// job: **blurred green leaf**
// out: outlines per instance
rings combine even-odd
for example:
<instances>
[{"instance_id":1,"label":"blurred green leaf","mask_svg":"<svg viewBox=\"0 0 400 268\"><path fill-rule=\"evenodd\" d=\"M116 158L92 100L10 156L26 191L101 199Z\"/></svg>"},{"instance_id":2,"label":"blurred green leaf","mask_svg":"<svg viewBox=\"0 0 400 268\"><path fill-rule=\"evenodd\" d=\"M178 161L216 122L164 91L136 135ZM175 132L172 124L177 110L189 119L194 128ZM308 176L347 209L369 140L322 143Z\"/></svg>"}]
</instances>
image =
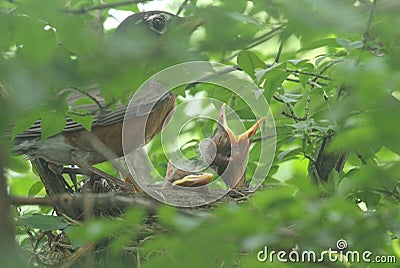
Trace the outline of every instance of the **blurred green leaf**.
<instances>
[{"instance_id":1,"label":"blurred green leaf","mask_svg":"<svg viewBox=\"0 0 400 268\"><path fill-rule=\"evenodd\" d=\"M341 47L340 43L337 38L327 38L325 39L317 40L303 46L301 48L299 51L299 52L323 47Z\"/></svg>"},{"instance_id":2,"label":"blurred green leaf","mask_svg":"<svg viewBox=\"0 0 400 268\"><path fill-rule=\"evenodd\" d=\"M15 138L17 134L18 134L24 131L32 126L40 117L40 113L34 112L30 112L32 113L27 113L24 117L16 121L14 126L12 129L12 138Z\"/></svg>"},{"instance_id":3,"label":"blurred green leaf","mask_svg":"<svg viewBox=\"0 0 400 268\"><path fill-rule=\"evenodd\" d=\"M257 68L262 68L262 69L266 67L266 64L256 55L252 52L248 51L241 51L238 55L237 60L238 66L251 76L254 77L256 67Z\"/></svg>"},{"instance_id":4,"label":"blurred green leaf","mask_svg":"<svg viewBox=\"0 0 400 268\"><path fill-rule=\"evenodd\" d=\"M56 111L51 110L49 111L43 112L41 115L41 119L42 141L62 131L62 130L65 126L66 122L66 119L64 114Z\"/></svg>"},{"instance_id":5,"label":"blurred green leaf","mask_svg":"<svg viewBox=\"0 0 400 268\"><path fill-rule=\"evenodd\" d=\"M29 164L24 157L16 156L12 157L10 157L8 164L8 166L7 166L9 169L18 173L26 173L30 170L30 166Z\"/></svg>"},{"instance_id":6,"label":"blurred green leaf","mask_svg":"<svg viewBox=\"0 0 400 268\"><path fill-rule=\"evenodd\" d=\"M68 226L68 224L65 220L65 219L61 217L57 217L48 215L44 215L36 214L37 215L22 216L18 217L17 220L17 224L23 226L21 225L25 225L35 229L38 229L46 231L63 229Z\"/></svg>"},{"instance_id":7,"label":"blurred green leaf","mask_svg":"<svg viewBox=\"0 0 400 268\"><path fill-rule=\"evenodd\" d=\"M71 240L71 244L73 249L87 244L93 242L98 242L103 240L108 237L112 236L115 232L121 228L123 224L121 221L114 221L103 219L92 219L92 220L85 222L85 224L81 226L70 226L65 230Z\"/></svg>"}]
</instances>

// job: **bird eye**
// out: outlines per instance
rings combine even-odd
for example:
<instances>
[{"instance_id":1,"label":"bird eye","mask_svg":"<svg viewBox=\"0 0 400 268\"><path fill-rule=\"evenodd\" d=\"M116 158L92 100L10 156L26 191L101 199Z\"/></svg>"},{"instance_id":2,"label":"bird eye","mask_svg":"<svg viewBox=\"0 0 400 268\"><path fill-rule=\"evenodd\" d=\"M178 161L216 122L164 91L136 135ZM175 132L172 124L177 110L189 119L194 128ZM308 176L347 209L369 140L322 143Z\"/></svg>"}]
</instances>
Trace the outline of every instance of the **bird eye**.
<instances>
[{"instance_id":1,"label":"bird eye","mask_svg":"<svg viewBox=\"0 0 400 268\"><path fill-rule=\"evenodd\" d=\"M154 30L160 33L163 33L164 29L165 31L166 26L166 22L165 18L161 17L157 17L153 19L151 23L152 23L152 28L153 26Z\"/></svg>"}]
</instances>

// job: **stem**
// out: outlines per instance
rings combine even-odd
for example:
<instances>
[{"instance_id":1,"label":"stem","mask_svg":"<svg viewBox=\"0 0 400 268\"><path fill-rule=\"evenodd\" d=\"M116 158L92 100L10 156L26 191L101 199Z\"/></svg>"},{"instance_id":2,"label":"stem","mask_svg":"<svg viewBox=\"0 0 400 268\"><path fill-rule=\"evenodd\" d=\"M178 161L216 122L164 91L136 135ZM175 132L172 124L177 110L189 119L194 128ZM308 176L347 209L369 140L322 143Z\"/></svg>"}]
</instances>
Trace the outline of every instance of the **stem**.
<instances>
[{"instance_id":1,"label":"stem","mask_svg":"<svg viewBox=\"0 0 400 268\"><path fill-rule=\"evenodd\" d=\"M83 7L78 9L68 9L64 10L64 12L72 14L77 14L77 15L86 13L90 11L97 10L101 10L118 7L121 6L133 4L140 3L148 2L150 0L126 0L128 1L123 1L114 3L106 4L102 4L94 6Z\"/></svg>"}]
</instances>

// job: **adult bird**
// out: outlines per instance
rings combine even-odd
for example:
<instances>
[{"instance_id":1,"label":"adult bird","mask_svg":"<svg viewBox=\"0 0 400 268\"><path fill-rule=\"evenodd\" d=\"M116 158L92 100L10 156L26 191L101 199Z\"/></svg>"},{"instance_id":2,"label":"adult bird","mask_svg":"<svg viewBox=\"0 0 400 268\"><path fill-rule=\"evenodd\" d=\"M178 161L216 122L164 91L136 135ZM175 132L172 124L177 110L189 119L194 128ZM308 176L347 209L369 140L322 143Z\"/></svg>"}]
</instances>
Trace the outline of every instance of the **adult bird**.
<instances>
[{"instance_id":1,"label":"adult bird","mask_svg":"<svg viewBox=\"0 0 400 268\"><path fill-rule=\"evenodd\" d=\"M125 105L117 103L115 109L111 110L101 94L99 87L95 88L87 92L78 91L74 89L64 89L61 95L69 94L66 100L67 105L72 105L82 98L90 99L92 103L74 106L94 115L94 120L90 131L86 130L83 126L69 118L64 129L59 133L41 142L42 131L40 119L27 130L17 135L15 139L15 147L17 152L28 156L43 182L49 195L72 192L72 188L66 183L62 175L63 165L77 165L90 174L98 171L91 166L123 155L122 142L122 126L126 109ZM150 74L165 66L157 66L161 58L174 59L171 64L185 60L183 51L177 48L183 43L182 39L187 40L193 30L200 26L200 20L183 18L164 11L148 11L134 14L123 21L114 32L106 44L106 48L111 50L110 55L116 61L121 60L121 64L125 64L123 59L134 60L142 69L137 70L147 69L146 73ZM155 82L133 105L129 119L142 127L144 118L148 118L145 130L145 140L136 142L130 149L134 150L146 143L159 133L165 120L175 106L175 95L166 91L161 84ZM134 141L136 131L144 130L132 128L131 137ZM100 176L108 176L100 172ZM130 96L126 96L128 101Z\"/></svg>"}]
</instances>

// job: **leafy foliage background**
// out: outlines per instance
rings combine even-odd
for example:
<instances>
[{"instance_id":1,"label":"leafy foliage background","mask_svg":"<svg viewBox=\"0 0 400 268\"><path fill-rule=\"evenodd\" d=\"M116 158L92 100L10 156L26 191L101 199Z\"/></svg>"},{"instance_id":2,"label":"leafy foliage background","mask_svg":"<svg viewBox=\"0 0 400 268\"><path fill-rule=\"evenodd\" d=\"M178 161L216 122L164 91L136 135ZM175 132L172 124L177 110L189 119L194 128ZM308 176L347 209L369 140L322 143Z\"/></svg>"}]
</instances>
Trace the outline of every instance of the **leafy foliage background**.
<instances>
[{"instance_id":1,"label":"leafy foliage background","mask_svg":"<svg viewBox=\"0 0 400 268\"><path fill-rule=\"evenodd\" d=\"M397 1L383 0L327 0L319 1L305 0L199 1L191 0L183 4L183 15L204 18L206 23L192 35L191 46L203 58L231 65L236 64L254 80L270 103L277 129L277 151L273 165L262 188L240 205L228 203L196 216L189 216L172 207L160 206L155 215L161 225L152 228L145 224L149 216L142 208L134 207L119 219L93 219L80 226L61 219L49 223L49 207L14 208L17 241L25 251L38 251L47 244L32 245L43 230L57 235L63 228L74 248L93 242L109 241L103 259L93 261L144 267L225 267L288 266L284 263L258 263L256 255L265 245L274 250L309 249L320 251L336 247L336 240L346 239L350 250L370 250L376 255L391 255L399 257L400 141L398 134L400 127L400 75L400 42L398 29L400 5ZM54 98L55 94L66 87L89 88L94 81L99 84L107 100L122 99L145 78L133 74L135 62L130 59L115 59L112 48L102 45L110 32L103 29L103 22L109 16L108 11L116 1L60 1L48 0L26 1L0 1L0 60L1 98L0 129L5 132L14 124L13 135L26 129L38 119L43 118L43 140L64 128L66 116L74 116L74 111L65 104L64 98ZM44 196L45 192L39 179L31 170L26 160L11 155L11 140L2 139L2 149L6 156L8 192L12 195ZM341 172L330 168L325 179L308 175L315 167L322 141L329 141L324 151L328 156L325 168L337 154L348 156ZM190 89L187 95L203 94L217 98L233 106L245 120L247 111L233 96L222 89L200 86ZM212 134L212 123L203 127L210 132L195 127L187 131L200 138ZM74 119L89 129L93 117L75 115ZM157 155L158 144L156 140L153 145L161 169L165 169L166 163L161 152ZM116 8L138 11L137 0ZM171 12L175 12L182 1L171 1ZM32 263L40 264L40 258L34 258ZM335 263L339 267L351 264ZM250 157L249 174L253 164ZM354 267L367 265L352 263ZM123 255L128 247L131 253Z\"/></svg>"}]
</instances>

